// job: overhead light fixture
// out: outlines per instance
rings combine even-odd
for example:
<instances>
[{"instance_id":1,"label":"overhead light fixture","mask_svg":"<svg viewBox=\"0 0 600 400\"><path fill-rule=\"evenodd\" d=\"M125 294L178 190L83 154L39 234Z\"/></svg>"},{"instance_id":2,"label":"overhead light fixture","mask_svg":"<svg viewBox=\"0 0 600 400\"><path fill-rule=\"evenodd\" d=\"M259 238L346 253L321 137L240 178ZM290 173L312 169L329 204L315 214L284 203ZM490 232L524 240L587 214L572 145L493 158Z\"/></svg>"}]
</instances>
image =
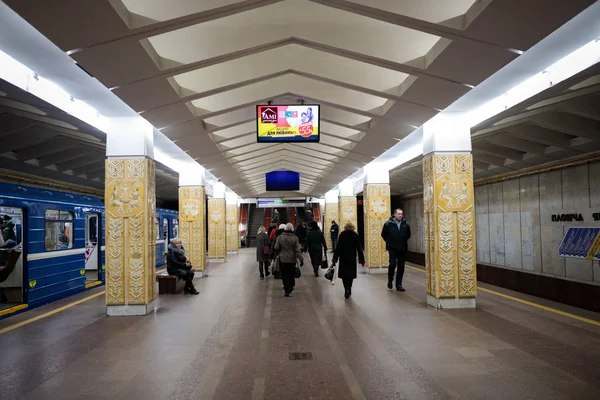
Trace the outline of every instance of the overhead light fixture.
<instances>
[{"instance_id":1,"label":"overhead light fixture","mask_svg":"<svg viewBox=\"0 0 600 400\"><path fill-rule=\"evenodd\" d=\"M0 64L2 67L0 70L0 78L1 78L25 91L30 93L54 106L104 132L107 132L108 124L107 118L99 114L95 109L84 102L76 99L61 88L49 80L39 75L4 52L0 51Z\"/></svg>"}]
</instances>

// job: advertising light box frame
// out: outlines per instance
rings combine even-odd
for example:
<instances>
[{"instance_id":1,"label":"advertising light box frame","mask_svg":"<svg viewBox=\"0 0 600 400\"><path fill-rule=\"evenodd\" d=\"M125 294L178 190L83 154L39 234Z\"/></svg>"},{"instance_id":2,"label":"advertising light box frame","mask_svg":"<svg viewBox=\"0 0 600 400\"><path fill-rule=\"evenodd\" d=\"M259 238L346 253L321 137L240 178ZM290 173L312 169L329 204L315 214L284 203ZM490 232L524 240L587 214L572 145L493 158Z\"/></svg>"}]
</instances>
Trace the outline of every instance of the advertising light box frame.
<instances>
[{"instance_id":1,"label":"advertising light box frame","mask_svg":"<svg viewBox=\"0 0 600 400\"><path fill-rule=\"evenodd\" d=\"M285 104L269 105L262 104L256 106L256 131L257 143L320 143L320 104ZM302 137L300 133L297 133L293 136L271 137L260 137L260 128L263 123L262 120L261 112L263 108L273 108L277 109L275 112L275 120L278 124L280 118L286 119L286 126L299 129L301 125L287 125L290 118L295 123L301 120L302 113L300 113L296 110L289 111L291 113L296 113L288 117L284 116L279 116L280 112L287 112L289 108L298 109L307 109L312 108L312 113L315 117L313 123L311 124L312 128L311 132L316 131L316 136L313 132L310 137ZM278 109L283 107L283 111Z\"/></svg>"}]
</instances>

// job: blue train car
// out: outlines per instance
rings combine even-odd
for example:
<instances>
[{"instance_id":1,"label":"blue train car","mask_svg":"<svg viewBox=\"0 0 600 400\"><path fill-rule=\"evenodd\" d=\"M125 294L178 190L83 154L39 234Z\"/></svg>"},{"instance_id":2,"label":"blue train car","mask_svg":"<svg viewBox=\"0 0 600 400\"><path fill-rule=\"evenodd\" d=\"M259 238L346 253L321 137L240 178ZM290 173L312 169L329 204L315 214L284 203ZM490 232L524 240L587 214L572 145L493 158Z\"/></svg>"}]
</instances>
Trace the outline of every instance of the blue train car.
<instances>
[{"instance_id":1,"label":"blue train car","mask_svg":"<svg viewBox=\"0 0 600 400\"><path fill-rule=\"evenodd\" d=\"M156 267L161 267L166 263L165 254L167 250L167 247L171 239L178 237L178 211L160 208L157 208L155 221L156 243Z\"/></svg>"},{"instance_id":2,"label":"blue train car","mask_svg":"<svg viewBox=\"0 0 600 400\"><path fill-rule=\"evenodd\" d=\"M37 307L105 283L105 250L104 205L102 199L92 196L72 194L52 190L0 183L0 218L8 217L8 225L17 237L17 243L22 244L22 253L14 270L4 282L0 282L0 318L13 310ZM156 214L157 234L157 267L164 265L163 253L169 240L178 235L178 211L157 208Z\"/></svg>"}]
</instances>

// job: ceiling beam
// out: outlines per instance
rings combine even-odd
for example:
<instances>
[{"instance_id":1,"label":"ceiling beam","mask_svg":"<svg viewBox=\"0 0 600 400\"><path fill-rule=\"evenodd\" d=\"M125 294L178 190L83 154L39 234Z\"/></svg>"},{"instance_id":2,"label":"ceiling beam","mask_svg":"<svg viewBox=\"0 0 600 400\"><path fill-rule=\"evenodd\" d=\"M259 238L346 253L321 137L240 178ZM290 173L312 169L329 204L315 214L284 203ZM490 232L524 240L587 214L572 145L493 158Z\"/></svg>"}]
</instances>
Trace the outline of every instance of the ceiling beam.
<instances>
[{"instance_id":1,"label":"ceiling beam","mask_svg":"<svg viewBox=\"0 0 600 400\"><path fill-rule=\"evenodd\" d=\"M86 155L84 154L77 158L77 159L66 162L55 163L58 170L62 172L69 170L75 171L76 170L85 170L85 167L101 162L102 162L104 166L104 160L105 156L104 154L100 154Z\"/></svg>"},{"instance_id":2,"label":"ceiling beam","mask_svg":"<svg viewBox=\"0 0 600 400\"><path fill-rule=\"evenodd\" d=\"M176 104L194 101L200 99L263 82L283 76L288 75L294 75L346 89L373 96L386 99L413 105L430 110L441 111L441 110L416 102L404 99L401 96L381 91L371 89L349 83L336 80L310 73L292 69L287 69L277 72L238 82L201 92L182 97L174 101L141 111L140 114Z\"/></svg>"},{"instance_id":3,"label":"ceiling beam","mask_svg":"<svg viewBox=\"0 0 600 400\"><path fill-rule=\"evenodd\" d=\"M458 29L430 22L384 10L344 0L309 0L309 1L369 18L402 27L453 40L459 42L476 43L502 50L515 54L515 56L520 55L524 50L514 49L505 47L492 42L483 40L468 34L463 30Z\"/></svg>"},{"instance_id":4,"label":"ceiling beam","mask_svg":"<svg viewBox=\"0 0 600 400\"><path fill-rule=\"evenodd\" d=\"M91 44L87 46L68 50L66 54L71 55L83 51L123 41L138 41L142 39L163 34L195 25L223 18L280 2L281 0L247 0L198 12L167 20L136 28L132 28L117 37Z\"/></svg>"},{"instance_id":5,"label":"ceiling beam","mask_svg":"<svg viewBox=\"0 0 600 400\"><path fill-rule=\"evenodd\" d=\"M180 99L141 111L140 114L147 112L156 110L165 107L181 103L190 102L223 93L270 80L290 74L290 70L284 70L277 72L242 81L222 86L202 92L195 93L187 96L181 97Z\"/></svg>"},{"instance_id":6,"label":"ceiling beam","mask_svg":"<svg viewBox=\"0 0 600 400\"><path fill-rule=\"evenodd\" d=\"M19 132L4 136L2 139L2 152L11 151L18 151L42 143L46 143L59 135L55 132L36 125L24 132Z\"/></svg>"},{"instance_id":7,"label":"ceiling beam","mask_svg":"<svg viewBox=\"0 0 600 400\"><path fill-rule=\"evenodd\" d=\"M247 48L206 59L158 71L152 75L112 87L110 90L120 89L135 84L158 79L171 77L215 65L264 52L295 43L295 38L290 37Z\"/></svg>"},{"instance_id":8,"label":"ceiling beam","mask_svg":"<svg viewBox=\"0 0 600 400\"><path fill-rule=\"evenodd\" d=\"M503 131L506 134L511 135L529 140L549 146L553 146L568 149L570 148L570 142L573 137L567 134L542 127L537 125L527 124L523 124L521 125L515 126L508 128Z\"/></svg>"},{"instance_id":9,"label":"ceiling beam","mask_svg":"<svg viewBox=\"0 0 600 400\"><path fill-rule=\"evenodd\" d=\"M216 133L216 132L239 126L247 123L256 121L255 117L250 119L234 122L234 123L222 126L213 126L209 124L206 124L206 132L209 133Z\"/></svg>"},{"instance_id":10,"label":"ceiling beam","mask_svg":"<svg viewBox=\"0 0 600 400\"><path fill-rule=\"evenodd\" d=\"M90 179L94 179L89 176L95 172L104 171L105 165L104 160L100 161L102 162L96 161L86 166L81 167L81 168L65 170L68 171L72 171L74 176L77 176L85 174Z\"/></svg>"},{"instance_id":11,"label":"ceiling beam","mask_svg":"<svg viewBox=\"0 0 600 400\"><path fill-rule=\"evenodd\" d=\"M423 76L447 83L455 84L470 89L475 86L465 82L461 82L433 74L423 69L381 58L353 51L347 49L299 38L294 38L296 44L301 45L316 50L343 57L365 63L414 76Z\"/></svg>"},{"instance_id":12,"label":"ceiling beam","mask_svg":"<svg viewBox=\"0 0 600 400\"><path fill-rule=\"evenodd\" d=\"M552 130L564 133L569 135L587 138L593 140L597 140L599 136L600 126L599 122L580 117L572 114L564 113L546 113L542 115L536 115L531 119L532 123L546 128Z\"/></svg>"},{"instance_id":13,"label":"ceiling beam","mask_svg":"<svg viewBox=\"0 0 600 400\"><path fill-rule=\"evenodd\" d=\"M70 148L44 157L38 158L38 166L43 167L59 163L63 163L80 158L83 155L89 155L97 152L99 150L92 148L87 148L78 145L78 146L74 148Z\"/></svg>"},{"instance_id":14,"label":"ceiling beam","mask_svg":"<svg viewBox=\"0 0 600 400\"><path fill-rule=\"evenodd\" d=\"M473 152L484 153L494 155L499 157L508 158L515 160L522 160L526 153L522 151L509 148L483 141L472 142Z\"/></svg>"},{"instance_id":15,"label":"ceiling beam","mask_svg":"<svg viewBox=\"0 0 600 400\"><path fill-rule=\"evenodd\" d=\"M77 153L73 148L80 144L71 138L67 138L62 136L58 136L38 144L20 149L17 154L20 160L25 161L32 159L40 159L60 152L67 149L71 149L72 152Z\"/></svg>"},{"instance_id":16,"label":"ceiling beam","mask_svg":"<svg viewBox=\"0 0 600 400\"><path fill-rule=\"evenodd\" d=\"M560 110L563 110L570 114L576 115L588 119L598 121L600 122L600 96L595 94L588 96L568 102L566 102L560 105Z\"/></svg>"},{"instance_id":17,"label":"ceiling beam","mask_svg":"<svg viewBox=\"0 0 600 400\"><path fill-rule=\"evenodd\" d=\"M0 137L11 134L18 133L24 130L31 128L34 124L34 122L24 117L14 115L11 113L4 111L0 111Z\"/></svg>"},{"instance_id":18,"label":"ceiling beam","mask_svg":"<svg viewBox=\"0 0 600 400\"><path fill-rule=\"evenodd\" d=\"M150 80L169 77L197 70L199 69L263 52L284 46L293 44L303 46L315 50L335 55L368 64L415 76L425 76L437 80L458 85L470 89L474 86L430 73L423 69L368 55L329 45L319 43L305 39L293 37L289 37L261 45L248 48L196 62L181 65L176 67L158 71L150 77L146 77L110 88L113 90Z\"/></svg>"},{"instance_id":19,"label":"ceiling beam","mask_svg":"<svg viewBox=\"0 0 600 400\"><path fill-rule=\"evenodd\" d=\"M504 147L520 151L524 151L541 156L546 155L546 150L547 146L537 143L529 141L524 138L519 138L512 136L507 136L502 134L499 134L485 138L488 142Z\"/></svg>"}]
</instances>

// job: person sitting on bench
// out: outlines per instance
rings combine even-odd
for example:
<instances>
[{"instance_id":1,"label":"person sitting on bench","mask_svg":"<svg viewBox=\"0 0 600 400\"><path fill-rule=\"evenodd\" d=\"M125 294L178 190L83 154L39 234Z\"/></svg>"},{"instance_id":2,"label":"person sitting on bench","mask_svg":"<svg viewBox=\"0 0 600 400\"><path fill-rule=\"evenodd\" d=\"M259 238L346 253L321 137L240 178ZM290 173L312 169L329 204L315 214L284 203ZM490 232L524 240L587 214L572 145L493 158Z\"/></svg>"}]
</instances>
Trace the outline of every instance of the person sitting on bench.
<instances>
[{"instance_id":1,"label":"person sitting on bench","mask_svg":"<svg viewBox=\"0 0 600 400\"><path fill-rule=\"evenodd\" d=\"M168 247L167 262L167 271L169 275L177 276L186 282L184 292L187 293L196 295L200 293L195 288L193 284L194 273L191 264L185 255L185 250L182 245L182 241L176 238L172 239L171 243Z\"/></svg>"}]
</instances>

